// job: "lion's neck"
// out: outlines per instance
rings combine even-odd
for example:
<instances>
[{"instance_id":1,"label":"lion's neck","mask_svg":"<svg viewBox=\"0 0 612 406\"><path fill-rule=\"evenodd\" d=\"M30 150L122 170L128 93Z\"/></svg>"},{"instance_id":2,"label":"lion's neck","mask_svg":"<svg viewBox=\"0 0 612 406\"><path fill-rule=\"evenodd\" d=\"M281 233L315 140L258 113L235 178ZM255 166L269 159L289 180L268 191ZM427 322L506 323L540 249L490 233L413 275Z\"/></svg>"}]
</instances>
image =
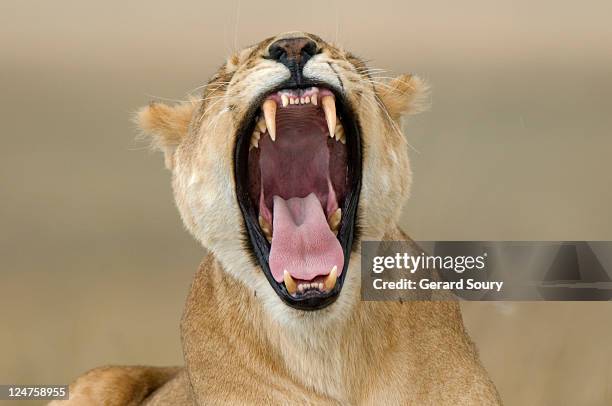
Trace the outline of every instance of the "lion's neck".
<instances>
[{"instance_id":1,"label":"lion's neck","mask_svg":"<svg viewBox=\"0 0 612 406\"><path fill-rule=\"evenodd\" d=\"M280 353L287 371L304 385L345 403L353 404L355 398L361 398L360 389L364 389L372 378L370 373L379 369L381 361L379 355L395 341L395 320L391 315L393 304L358 302L353 309L349 318L342 323L329 324L321 328L306 327L301 330L297 328L289 329L271 323L271 328L267 330L269 343Z\"/></svg>"}]
</instances>

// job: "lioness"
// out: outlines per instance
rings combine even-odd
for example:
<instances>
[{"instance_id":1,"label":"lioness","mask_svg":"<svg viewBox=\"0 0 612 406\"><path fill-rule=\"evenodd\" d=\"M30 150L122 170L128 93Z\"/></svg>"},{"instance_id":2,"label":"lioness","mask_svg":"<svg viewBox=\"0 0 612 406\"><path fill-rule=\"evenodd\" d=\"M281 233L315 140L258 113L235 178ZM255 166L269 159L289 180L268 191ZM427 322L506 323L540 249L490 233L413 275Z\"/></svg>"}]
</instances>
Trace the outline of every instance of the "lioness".
<instances>
[{"instance_id":1,"label":"lioness","mask_svg":"<svg viewBox=\"0 0 612 406\"><path fill-rule=\"evenodd\" d=\"M360 300L360 240L409 240L397 225L401 207L408 195L411 178L406 140L400 131L400 117L414 110L425 85L415 76L403 75L384 83L377 81L360 58L309 33L293 32L271 37L230 57L206 85L201 99L173 106L154 103L140 110L137 121L165 156L166 166L172 171L175 200L186 227L209 251L193 281L181 325L184 368L112 367L93 369L72 384L70 404L130 405L255 404L487 405L501 402L464 329L457 302L365 302Z\"/></svg>"}]
</instances>

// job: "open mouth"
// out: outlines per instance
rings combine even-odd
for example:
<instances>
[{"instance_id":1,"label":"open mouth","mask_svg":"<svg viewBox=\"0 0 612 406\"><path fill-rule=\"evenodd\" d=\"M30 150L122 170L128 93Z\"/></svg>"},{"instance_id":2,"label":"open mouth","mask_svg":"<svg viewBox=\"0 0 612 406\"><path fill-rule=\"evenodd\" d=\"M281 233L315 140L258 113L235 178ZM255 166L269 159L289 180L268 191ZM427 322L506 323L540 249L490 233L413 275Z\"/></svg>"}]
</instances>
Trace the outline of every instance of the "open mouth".
<instances>
[{"instance_id":1,"label":"open mouth","mask_svg":"<svg viewBox=\"0 0 612 406\"><path fill-rule=\"evenodd\" d=\"M320 309L332 303L339 295L346 275L356 223L356 212L361 180L361 153L357 119L341 94L323 86L309 86L298 88L280 88L263 96L246 116L237 137L235 160L237 195L253 251L273 288L283 301L293 307L305 310Z\"/></svg>"}]
</instances>

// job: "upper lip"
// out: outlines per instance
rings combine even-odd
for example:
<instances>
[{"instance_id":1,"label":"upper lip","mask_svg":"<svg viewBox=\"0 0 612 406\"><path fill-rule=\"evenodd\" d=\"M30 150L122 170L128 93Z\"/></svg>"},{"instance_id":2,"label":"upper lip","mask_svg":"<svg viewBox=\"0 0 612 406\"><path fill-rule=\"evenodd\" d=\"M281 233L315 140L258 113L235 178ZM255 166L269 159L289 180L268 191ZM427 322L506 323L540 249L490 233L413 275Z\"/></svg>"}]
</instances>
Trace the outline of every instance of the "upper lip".
<instances>
[{"instance_id":1,"label":"upper lip","mask_svg":"<svg viewBox=\"0 0 612 406\"><path fill-rule=\"evenodd\" d=\"M248 236L247 240L250 244L257 259L270 283L279 296L290 306L305 310L315 310L331 304L337 297L345 277L353 239L355 215L360 188L361 170L361 147L359 135L358 123L342 94L332 87L321 83L308 83L302 86L293 86L289 83L280 85L262 95L251 106L239 127L235 149L235 176L238 200L243 216ZM351 200L343 212L343 223L348 223L340 227L338 238L341 243L345 258L343 270L338 270L338 282L331 291L321 294L305 294L298 299L288 294L284 284L276 282L272 276L268 263L270 248L261 228L256 220L258 216L248 198L248 192L245 188L243 182L247 174L244 160L247 153L251 134L255 126L254 118L263 102L271 95L281 90L285 90L286 94L304 94L314 86L318 86L328 92L332 92L339 103L340 113L347 117L348 128L347 133L351 135L352 141L348 142L352 157L356 162L351 162L354 179L350 194L346 198ZM285 103L284 97L279 102ZM285 93L281 91L280 98Z\"/></svg>"}]
</instances>

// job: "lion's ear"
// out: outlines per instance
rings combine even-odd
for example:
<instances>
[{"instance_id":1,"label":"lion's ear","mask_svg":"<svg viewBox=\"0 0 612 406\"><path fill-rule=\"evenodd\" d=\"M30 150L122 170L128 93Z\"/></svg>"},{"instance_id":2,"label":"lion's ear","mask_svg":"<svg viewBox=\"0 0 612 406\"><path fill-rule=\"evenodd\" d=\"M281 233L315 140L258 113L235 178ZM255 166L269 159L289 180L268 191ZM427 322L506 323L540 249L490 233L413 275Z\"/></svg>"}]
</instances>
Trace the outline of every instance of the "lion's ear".
<instances>
[{"instance_id":1,"label":"lion's ear","mask_svg":"<svg viewBox=\"0 0 612 406\"><path fill-rule=\"evenodd\" d=\"M387 83L378 83L375 85L376 93L387 109L391 117L395 120L399 120L402 115L418 113L426 108L425 101L427 95L428 87L425 82L416 76L408 74L403 74L392 79Z\"/></svg>"},{"instance_id":2,"label":"lion's ear","mask_svg":"<svg viewBox=\"0 0 612 406\"><path fill-rule=\"evenodd\" d=\"M137 124L144 133L152 138L152 143L153 147L163 151L165 156L165 164L168 169L172 169L174 161L174 153L177 147L187 134L195 106L194 100L170 106L162 103L153 102L139 110L136 115L135 120Z\"/></svg>"}]
</instances>

